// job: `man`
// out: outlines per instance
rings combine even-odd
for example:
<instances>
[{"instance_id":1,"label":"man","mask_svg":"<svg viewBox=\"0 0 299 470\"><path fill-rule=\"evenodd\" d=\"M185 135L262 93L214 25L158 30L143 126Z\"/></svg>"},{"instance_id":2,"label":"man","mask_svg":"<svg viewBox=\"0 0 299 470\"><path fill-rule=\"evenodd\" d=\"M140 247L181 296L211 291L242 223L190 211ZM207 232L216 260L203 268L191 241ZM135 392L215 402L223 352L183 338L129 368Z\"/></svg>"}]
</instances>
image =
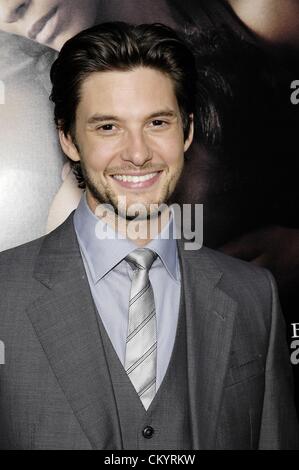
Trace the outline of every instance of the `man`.
<instances>
[{"instance_id":1,"label":"man","mask_svg":"<svg viewBox=\"0 0 299 470\"><path fill-rule=\"evenodd\" d=\"M108 23L84 31L66 43L51 71L55 117L63 150L72 162L79 182L86 190L78 208L63 225L44 237L0 255L0 311L1 339L5 346L5 362L0 371L0 449L295 449L299 447L298 426L293 402L291 373L275 282L268 271L207 249L185 250L185 240L172 236L177 214L168 204L184 168L184 154L192 143L195 111L196 71L194 57L184 41L173 30L161 25L130 26L124 23ZM199 126L203 135L209 134L212 118L205 91L209 78L203 75L199 84L201 92ZM153 237L149 230L155 222L157 230Z\"/></svg>"}]
</instances>

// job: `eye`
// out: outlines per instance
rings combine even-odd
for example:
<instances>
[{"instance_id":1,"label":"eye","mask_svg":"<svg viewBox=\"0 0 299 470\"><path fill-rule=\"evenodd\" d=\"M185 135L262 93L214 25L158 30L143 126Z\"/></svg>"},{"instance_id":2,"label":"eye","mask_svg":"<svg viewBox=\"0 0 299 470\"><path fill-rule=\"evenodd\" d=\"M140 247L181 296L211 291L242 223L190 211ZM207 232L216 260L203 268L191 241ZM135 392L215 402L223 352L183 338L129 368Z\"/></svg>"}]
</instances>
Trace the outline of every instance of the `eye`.
<instances>
[{"instance_id":1,"label":"eye","mask_svg":"<svg viewBox=\"0 0 299 470\"><path fill-rule=\"evenodd\" d=\"M158 127L158 128L167 126L169 124L166 121L158 119L156 119L151 122L152 127Z\"/></svg>"},{"instance_id":2,"label":"eye","mask_svg":"<svg viewBox=\"0 0 299 470\"><path fill-rule=\"evenodd\" d=\"M116 130L116 126L113 124L105 124L96 128L99 131L101 131L105 133L109 133L112 132Z\"/></svg>"}]
</instances>

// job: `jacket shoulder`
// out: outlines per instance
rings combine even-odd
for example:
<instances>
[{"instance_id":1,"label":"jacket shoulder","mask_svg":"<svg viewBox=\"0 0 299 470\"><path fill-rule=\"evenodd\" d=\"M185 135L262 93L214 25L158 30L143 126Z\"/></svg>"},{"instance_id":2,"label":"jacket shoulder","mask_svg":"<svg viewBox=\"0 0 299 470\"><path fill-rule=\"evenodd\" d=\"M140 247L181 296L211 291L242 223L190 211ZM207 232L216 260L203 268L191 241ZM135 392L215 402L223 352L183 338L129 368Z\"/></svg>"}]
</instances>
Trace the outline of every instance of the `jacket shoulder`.
<instances>
[{"instance_id":1,"label":"jacket shoulder","mask_svg":"<svg viewBox=\"0 0 299 470\"><path fill-rule=\"evenodd\" d=\"M233 257L212 249L202 247L197 256L197 262L199 269L203 259L205 260L204 265L212 266L211 271L219 273L219 285L233 298L243 304L246 302L250 305L256 303L268 306L272 304L272 299L273 295L277 289L276 283L271 272L265 268L258 266L251 262L244 261L240 259Z\"/></svg>"},{"instance_id":2,"label":"jacket shoulder","mask_svg":"<svg viewBox=\"0 0 299 470\"><path fill-rule=\"evenodd\" d=\"M207 248L208 247L203 247L204 252L205 250L206 255L210 257L218 268L228 276L233 277L237 277L241 276L247 278L256 278L256 277L260 280L264 278L268 279L269 273L267 269L250 262L222 253L222 252Z\"/></svg>"},{"instance_id":3,"label":"jacket shoulder","mask_svg":"<svg viewBox=\"0 0 299 470\"><path fill-rule=\"evenodd\" d=\"M24 276L28 276L33 271L34 265L42 244L46 236L44 236L35 240L7 250L0 253L0 282L5 281L12 279L15 281L18 279L24 279Z\"/></svg>"}]
</instances>

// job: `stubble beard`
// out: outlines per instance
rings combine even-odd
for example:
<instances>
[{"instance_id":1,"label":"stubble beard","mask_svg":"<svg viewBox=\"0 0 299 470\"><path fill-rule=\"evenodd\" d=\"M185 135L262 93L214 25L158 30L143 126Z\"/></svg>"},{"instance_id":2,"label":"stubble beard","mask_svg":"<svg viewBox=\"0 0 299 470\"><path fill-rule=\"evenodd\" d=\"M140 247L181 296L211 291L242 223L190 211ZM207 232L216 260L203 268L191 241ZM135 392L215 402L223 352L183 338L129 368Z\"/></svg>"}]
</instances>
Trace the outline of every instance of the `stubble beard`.
<instances>
[{"instance_id":1,"label":"stubble beard","mask_svg":"<svg viewBox=\"0 0 299 470\"><path fill-rule=\"evenodd\" d=\"M139 215L137 211L134 215L128 214L127 208L124 209L118 205L118 196L109 188L108 184L104 187L103 191L99 191L96 181L92 178L87 169L82 158L81 159L81 167L86 186L90 193L99 205L106 204L111 205L117 216L127 220L128 222L134 220L138 216L138 220L145 220L144 212ZM171 176L170 180L166 182L162 189L162 195L159 201L153 202L146 204L146 220L153 219L160 215L159 207L163 204L168 205L174 201L171 201L171 197L182 175L183 169L183 165L179 170L179 179L175 173ZM174 179L178 178L174 185L171 184ZM148 206L152 204L156 206L152 208Z\"/></svg>"}]
</instances>

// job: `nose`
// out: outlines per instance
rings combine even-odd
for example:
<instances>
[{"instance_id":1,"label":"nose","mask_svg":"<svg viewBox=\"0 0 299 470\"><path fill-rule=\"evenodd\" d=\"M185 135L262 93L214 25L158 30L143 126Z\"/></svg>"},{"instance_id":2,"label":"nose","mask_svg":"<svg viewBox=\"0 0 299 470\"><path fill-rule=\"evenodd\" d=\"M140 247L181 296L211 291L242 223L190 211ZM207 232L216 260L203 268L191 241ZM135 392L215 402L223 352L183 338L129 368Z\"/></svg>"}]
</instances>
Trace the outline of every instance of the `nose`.
<instances>
[{"instance_id":1,"label":"nose","mask_svg":"<svg viewBox=\"0 0 299 470\"><path fill-rule=\"evenodd\" d=\"M145 136L143 135L142 131L133 131L129 133L125 154L124 152L124 160L128 160L137 166L143 166L146 162L152 158L150 149L146 142Z\"/></svg>"},{"instance_id":2,"label":"nose","mask_svg":"<svg viewBox=\"0 0 299 470\"><path fill-rule=\"evenodd\" d=\"M6 23L12 23L17 22L21 18L22 18L27 10L31 0L2 0L0 3L0 20Z\"/></svg>"}]
</instances>

